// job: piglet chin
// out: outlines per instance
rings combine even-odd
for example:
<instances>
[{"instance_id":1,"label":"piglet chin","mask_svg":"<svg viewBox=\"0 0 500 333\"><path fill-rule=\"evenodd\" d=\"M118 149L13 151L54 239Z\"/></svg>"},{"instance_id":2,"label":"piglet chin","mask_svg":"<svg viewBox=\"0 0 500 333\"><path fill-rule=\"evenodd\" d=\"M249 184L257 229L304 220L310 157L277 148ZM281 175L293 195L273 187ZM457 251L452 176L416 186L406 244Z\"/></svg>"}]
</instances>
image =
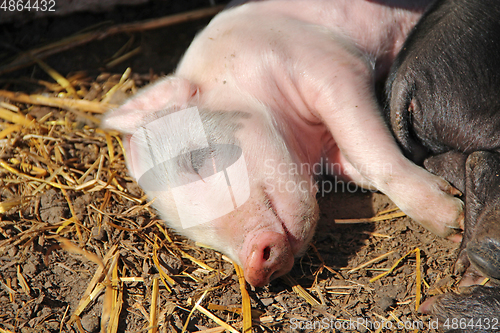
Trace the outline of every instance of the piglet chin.
<instances>
[{"instance_id":1,"label":"piglet chin","mask_svg":"<svg viewBox=\"0 0 500 333\"><path fill-rule=\"evenodd\" d=\"M247 282L256 287L261 287L267 284L273 279L285 274L291 270L294 262L294 256L287 236L283 234L272 231L261 231L247 238L242 253L241 261L244 267L244 274Z\"/></svg>"}]
</instances>

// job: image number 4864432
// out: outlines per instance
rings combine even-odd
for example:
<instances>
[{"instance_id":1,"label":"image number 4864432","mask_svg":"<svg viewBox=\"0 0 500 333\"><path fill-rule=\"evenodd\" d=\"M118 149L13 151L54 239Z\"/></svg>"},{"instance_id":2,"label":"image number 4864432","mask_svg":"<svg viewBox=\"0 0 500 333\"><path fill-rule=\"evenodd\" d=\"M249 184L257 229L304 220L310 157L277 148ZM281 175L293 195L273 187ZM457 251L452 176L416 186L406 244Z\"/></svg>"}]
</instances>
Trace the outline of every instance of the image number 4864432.
<instances>
[{"instance_id":1,"label":"image number 4864432","mask_svg":"<svg viewBox=\"0 0 500 333\"><path fill-rule=\"evenodd\" d=\"M24 11L33 12L56 12L56 4L55 0L4 0L1 2L0 9L1 11L10 12L20 12Z\"/></svg>"}]
</instances>

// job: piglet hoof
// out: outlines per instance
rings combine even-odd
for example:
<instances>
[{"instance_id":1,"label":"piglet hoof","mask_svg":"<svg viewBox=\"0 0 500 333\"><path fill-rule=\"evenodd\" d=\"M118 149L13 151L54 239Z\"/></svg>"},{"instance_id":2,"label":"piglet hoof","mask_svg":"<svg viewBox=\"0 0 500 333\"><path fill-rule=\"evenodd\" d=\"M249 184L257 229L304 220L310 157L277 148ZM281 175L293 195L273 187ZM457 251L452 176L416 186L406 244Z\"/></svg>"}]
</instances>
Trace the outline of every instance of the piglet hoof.
<instances>
[{"instance_id":1,"label":"piglet hoof","mask_svg":"<svg viewBox=\"0 0 500 333\"><path fill-rule=\"evenodd\" d=\"M486 277L473 266L471 264L463 274L461 279L459 283L459 287L469 287L469 286L482 284Z\"/></svg>"},{"instance_id":2,"label":"piglet hoof","mask_svg":"<svg viewBox=\"0 0 500 333\"><path fill-rule=\"evenodd\" d=\"M463 201L453 195L461 193L443 178L432 174L426 170L413 164L409 163L403 167L401 172L404 176L394 176L388 181L378 186L380 190L388 195L398 206L403 211L411 218L436 235L458 242L463 238L461 234L464 224L464 205Z\"/></svg>"},{"instance_id":3,"label":"piglet hoof","mask_svg":"<svg viewBox=\"0 0 500 333\"><path fill-rule=\"evenodd\" d=\"M289 272L293 266L294 258L288 241L285 235L270 231L260 233L252 240L251 249L244 266L245 267L244 274L247 282L256 287L261 287L267 284L274 279Z\"/></svg>"},{"instance_id":4,"label":"piglet hoof","mask_svg":"<svg viewBox=\"0 0 500 333\"><path fill-rule=\"evenodd\" d=\"M434 220L432 223L428 224L424 224L424 227L427 227L430 231L455 243L461 243L463 238L464 220L463 201L457 198L450 195L448 199L452 205L450 206L454 208L449 214L452 216L455 215L455 219L450 219L451 223L446 223L439 219ZM439 208L445 210L445 207L441 207ZM447 194L451 194L451 192L446 192ZM428 227L430 225L433 227Z\"/></svg>"},{"instance_id":5,"label":"piglet hoof","mask_svg":"<svg viewBox=\"0 0 500 333\"><path fill-rule=\"evenodd\" d=\"M444 192L449 194L453 196L462 196L463 194L462 192L453 186L449 184L445 187Z\"/></svg>"},{"instance_id":6,"label":"piglet hoof","mask_svg":"<svg viewBox=\"0 0 500 333\"><path fill-rule=\"evenodd\" d=\"M418 309L418 312L425 314L433 314L435 303L439 301L443 296L444 295L439 295L441 296L435 296L428 299L422 303Z\"/></svg>"},{"instance_id":7,"label":"piglet hoof","mask_svg":"<svg viewBox=\"0 0 500 333\"><path fill-rule=\"evenodd\" d=\"M435 182L430 188L438 196L431 196L432 192L423 200L427 201L420 207L426 214L425 219L420 220L422 225L434 233L457 243L462 241L462 232L464 228L464 205L463 201L454 196L462 193L445 180L439 177L432 175L432 182Z\"/></svg>"},{"instance_id":8,"label":"piglet hoof","mask_svg":"<svg viewBox=\"0 0 500 333\"><path fill-rule=\"evenodd\" d=\"M448 227L448 231L444 236L448 239L454 242L458 243L462 241L462 231L464 230L465 220L465 216L463 208L464 204L462 200L455 197L462 196L462 192L457 189L448 183L446 181L446 186L442 187L443 192L449 195L451 199L455 201L455 206L457 210L458 214L456 219L454 225Z\"/></svg>"},{"instance_id":9,"label":"piglet hoof","mask_svg":"<svg viewBox=\"0 0 500 333\"><path fill-rule=\"evenodd\" d=\"M460 230L455 230L455 233L451 233L447 236L445 237L449 240L455 243L460 243L462 241L463 237L463 235Z\"/></svg>"},{"instance_id":10,"label":"piglet hoof","mask_svg":"<svg viewBox=\"0 0 500 333\"><path fill-rule=\"evenodd\" d=\"M480 241L471 241L467 244L466 251L471 264L480 272L486 276L496 280L500 280L500 243L497 239L487 238Z\"/></svg>"},{"instance_id":11,"label":"piglet hoof","mask_svg":"<svg viewBox=\"0 0 500 333\"><path fill-rule=\"evenodd\" d=\"M410 205L406 203L398 204L401 209L410 217L435 234L442 237L458 243L462 241L462 233L464 222L463 202L458 198L452 196L450 192L453 192L451 186L447 186L445 191L442 187L431 189L434 193L430 192L429 195L424 196L419 194L422 199L418 198L414 198Z\"/></svg>"},{"instance_id":12,"label":"piglet hoof","mask_svg":"<svg viewBox=\"0 0 500 333\"><path fill-rule=\"evenodd\" d=\"M454 274L455 274L460 276L463 275L470 265L469 259L467 255L467 251L465 249L461 249L459 253L458 257L454 265L454 270L453 268Z\"/></svg>"}]
</instances>

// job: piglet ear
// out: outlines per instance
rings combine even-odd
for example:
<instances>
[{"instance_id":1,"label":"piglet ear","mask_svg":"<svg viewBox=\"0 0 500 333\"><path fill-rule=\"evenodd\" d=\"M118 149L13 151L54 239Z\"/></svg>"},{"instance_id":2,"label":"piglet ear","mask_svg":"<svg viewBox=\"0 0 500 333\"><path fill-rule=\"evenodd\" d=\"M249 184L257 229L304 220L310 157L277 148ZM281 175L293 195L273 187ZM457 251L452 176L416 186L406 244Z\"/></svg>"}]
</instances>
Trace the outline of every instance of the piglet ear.
<instances>
[{"instance_id":1,"label":"piglet ear","mask_svg":"<svg viewBox=\"0 0 500 333\"><path fill-rule=\"evenodd\" d=\"M116 109L109 111L104 117L101 123L101 127L107 129L114 129L126 134L132 134L143 122L143 118L150 114L161 110L172 109L182 109L188 107L189 101L197 95L198 88L187 79L169 76L143 89L137 94L126 101L123 105Z\"/></svg>"}]
</instances>

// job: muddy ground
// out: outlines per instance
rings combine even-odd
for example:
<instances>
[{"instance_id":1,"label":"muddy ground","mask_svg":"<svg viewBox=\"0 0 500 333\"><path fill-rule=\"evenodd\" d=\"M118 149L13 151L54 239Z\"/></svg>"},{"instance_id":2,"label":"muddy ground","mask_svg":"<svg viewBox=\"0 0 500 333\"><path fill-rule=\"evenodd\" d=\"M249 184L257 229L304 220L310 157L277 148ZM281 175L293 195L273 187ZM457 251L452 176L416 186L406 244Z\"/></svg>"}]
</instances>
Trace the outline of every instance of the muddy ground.
<instances>
[{"instance_id":1,"label":"muddy ground","mask_svg":"<svg viewBox=\"0 0 500 333\"><path fill-rule=\"evenodd\" d=\"M188 318L195 302L207 291L200 305L241 332L242 324L240 286L232 263L220 253L201 247L167 229L135 183L127 176L119 143L116 137L97 131L97 121L84 115L100 116L98 112L73 111L0 97L1 101L20 108L18 113L29 114L34 121L29 125L4 120L0 121L0 131L11 129L12 133L2 136L0 178L0 281L0 332L97 332L105 328L122 332L142 332L149 329L152 303L157 295L158 326L159 332L181 332L186 324L187 331L221 332L220 325L197 310ZM420 249L423 299L457 283L452 267L458 245L436 237L406 217L388 218L378 222L345 224L340 220L372 217L396 207L382 193L342 192L340 183L332 192L319 197L321 214L318 231L307 253L297 261L288 279L278 279L266 287L254 289L247 285L253 312L253 331L260 332L336 331L345 332L415 331L435 332L435 320L416 312L417 274L416 254L412 253L399 263L394 271L374 282L369 280L384 272L410 251ZM44 59L47 64L72 81L84 99L101 101L107 91L119 81L126 68L131 67L130 79L138 87L171 72L192 38L210 19L205 18L149 31L119 34L83 45ZM109 25L176 13L207 6L209 1L188 1L183 4L159 1L148 7L120 8L109 14L79 14L64 18L49 18L21 25L0 25L1 43L0 63L7 65L17 53L64 38L89 26L104 22ZM64 91L39 81L56 83L39 65L32 65L0 76L0 89L63 98ZM122 54L141 46L139 53L111 68L104 66L128 42ZM103 307L108 310L111 297L121 305L114 309L117 321L114 327L103 317ZM103 287L90 302L79 310L77 305L86 299L86 288L96 289ZM153 290L154 281L167 275L175 282L167 288L161 278L158 293ZM308 302L292 287L295 281L315 299ZM348 271L386 253L388 255L357 271ZM117 102L125 97L117 94L110 102ZM73 246L65 245L63 238L72 242ZM377 329L383 322L388 329ZM104 262L104 272L98 261Z\"/></svg>"}]
</instances>

